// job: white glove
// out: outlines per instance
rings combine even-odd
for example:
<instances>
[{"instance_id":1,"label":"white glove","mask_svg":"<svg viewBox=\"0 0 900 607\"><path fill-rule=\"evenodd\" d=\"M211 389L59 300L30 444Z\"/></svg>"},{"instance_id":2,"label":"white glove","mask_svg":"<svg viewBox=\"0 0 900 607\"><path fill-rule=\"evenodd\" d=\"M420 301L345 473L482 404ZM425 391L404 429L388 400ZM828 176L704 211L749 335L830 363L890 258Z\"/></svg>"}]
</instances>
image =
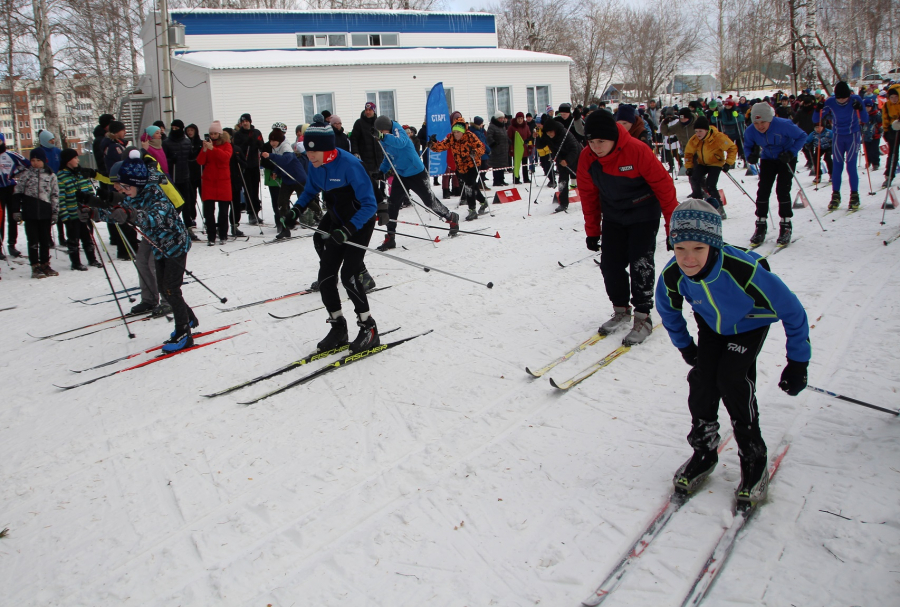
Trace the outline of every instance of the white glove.
<instances>
[{"instance_id":1,"label":"white glove","mask_svg":"<svg viewBox=\"0 0 900 607\"><path fill-rule=\"evenodd\" d=\"M894 120L891 125L891 128L895 131L900 131L900 119L896 120Z\"/></svg>"}]
</instances>

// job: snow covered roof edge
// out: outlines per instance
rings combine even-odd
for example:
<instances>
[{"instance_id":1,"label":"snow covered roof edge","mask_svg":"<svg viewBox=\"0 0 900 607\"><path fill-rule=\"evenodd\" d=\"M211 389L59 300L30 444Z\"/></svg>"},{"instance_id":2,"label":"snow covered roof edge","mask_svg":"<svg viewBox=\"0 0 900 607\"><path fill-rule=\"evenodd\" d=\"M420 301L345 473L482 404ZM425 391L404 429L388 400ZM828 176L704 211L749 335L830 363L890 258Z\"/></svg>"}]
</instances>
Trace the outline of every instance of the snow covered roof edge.
<instances>
[{"instance_id":1,"label":"snow covered roof edge","mask_svg":"<svg viewBox=\"0 0 900 607\"><path fill-rule=\"evenodd\" d=\"M502 63L569 63L573 60L568 56L509 49L480 48L462 49L432 48L416 48L412 49L386 49L349 51L345 50L314 51L308 50L222 51L201 51L179 55L177 59L192 65L212 70L243 69L369 65L388 65Z\"/></svg>"},{"instance_id":2,"label":"snow covered roof edge","mask_svg":"<svg viewBox=\"0 0 900 607\"><path fill-rule=\"evenodd\" d=\"M204 8L188 9L170 9L170 15L205 14L248 14L252 13L263 14L275 14L279 15L292 14L372 14L384 15L388 14L425 16L430 15L454 16L461 17L484 16L496 17L494 13L479 11L462 12L456 11L434 11L379 9L321 9L299 10L261 9L226 9Z\"/></svg>"}]
</instances>

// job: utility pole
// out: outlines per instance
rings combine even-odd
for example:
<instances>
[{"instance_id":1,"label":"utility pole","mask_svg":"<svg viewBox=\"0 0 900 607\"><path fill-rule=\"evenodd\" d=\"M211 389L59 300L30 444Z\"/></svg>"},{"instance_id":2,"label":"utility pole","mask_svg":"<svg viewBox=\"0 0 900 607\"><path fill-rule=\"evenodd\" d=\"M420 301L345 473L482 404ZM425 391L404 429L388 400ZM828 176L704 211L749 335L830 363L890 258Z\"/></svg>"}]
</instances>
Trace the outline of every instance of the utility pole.
<instances>
[{"instance_id":1,"label":"utility pole","mask_svg":"<svg viewBox=\"0 0 900 607\"><path fill-rule=\"evenodd\" d=\"M797 47L796 47L798 35L795 19L795 4L796 0L789 0L789 10L791 41L791 76L792 94L796 96L797 92Z\"/></svg>"},{"instance_id":2,"label":"utility pole","mask_svg":"<svg viewBox=\"0 0 900 607\"><path fill-rule=\"evenodd\" d=\"M161 29L160 42L160 47L162 51L162 62L160 79L161 103L162 120L165 124L169 125L174 118L174 102L172 86L171 63L171 50L169 38L169 23L168 0L160 0L160 25Z\"/></svg>"}]
</instances>

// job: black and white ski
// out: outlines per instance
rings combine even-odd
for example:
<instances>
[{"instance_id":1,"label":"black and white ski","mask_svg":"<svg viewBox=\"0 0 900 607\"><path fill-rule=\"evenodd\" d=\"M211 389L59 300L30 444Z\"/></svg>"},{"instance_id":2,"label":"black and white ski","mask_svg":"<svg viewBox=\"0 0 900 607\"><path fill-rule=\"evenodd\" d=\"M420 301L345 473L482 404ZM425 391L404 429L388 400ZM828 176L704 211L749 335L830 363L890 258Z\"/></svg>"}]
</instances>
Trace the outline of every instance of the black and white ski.
<instances>
[{"instance_id":1,"label":"black and white ski","mask_svg":"<svg viewBox=\"0 0 900 607\"><path fill-rule=\"evenodd\" d=\"M745 527L758 509L762 502L752 504L741 502L737 506L733 521L724 531L709 554L704 566L697 576L689 592L681 604L682 607L699 605L714 582L732 552L740 531ZM776 473L790 446L791 436L786 436L782 441L769 465L770 482Z\"/></svg>"},{"instance_id":2,"label":"black and white ski","mask_svg":"<svg viewBox=\"0 0 900 607\"><path fill-rule=\"evenodd\" d=\"M251 400L239 403L239 404L250 405L275 395L279 394L292 388L309 382L335 370L395 347L424 335L430 334L433 330L428 331L406 338L385 344L380 345L354 354L349 354L334 362L288 384L275 390L271 391Z\"/></svg>"},{"instance_id":3,"label":"black and white ski","mask_svg":"<svg viewBox=\"0 0 900 607\"><path fill-rule=\"evenodd\" d=\"M217 310L221 312L231 312L251 307L282 300L315 292L317 292L310 289L303 290L276 297L265 299L250 303L228 308L222 308L216 307Z\"/></svg>"},{"instance_id":4,"label":"black and white ski","mask_svg":"<svg viewBox=\"0 0 900 607\"><path fill-rule=\"evenodd\" d=\"M326 351L316 351L296 361L290 363L273 371L222 390L209 394L201 395L208 398L217 397L272 378L296 368L315 362L344 351L348 349L349 343ZM379 337L398 331L399 327L379 333Z\"/></svg>"},{"instance_id":5,"label":"black and white ski","mask_svg":"<svg viewBox=\"0 0 900 607\"><path fill-rule=\"evenodd\" d=\"M268 312L269 316L270 316L276 319L281 320L289 319L301 316L309 313L315 311L324 309L324 305L316 308L302 312L290 315L284 316L279 316ZM380 291L382 291L390 288L395 285L391 285L383 287L377 287L366 292L367 295Z\"/></svg>"}]
</instances>

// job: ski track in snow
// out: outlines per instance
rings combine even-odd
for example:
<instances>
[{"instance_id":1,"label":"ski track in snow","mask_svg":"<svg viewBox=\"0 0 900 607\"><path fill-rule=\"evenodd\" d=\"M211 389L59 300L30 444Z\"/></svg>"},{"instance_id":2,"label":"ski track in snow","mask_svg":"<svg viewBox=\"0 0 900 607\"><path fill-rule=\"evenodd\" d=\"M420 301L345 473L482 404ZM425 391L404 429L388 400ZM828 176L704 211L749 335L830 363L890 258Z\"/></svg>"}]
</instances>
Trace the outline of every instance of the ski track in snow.
<instances>
[{"instance_id":1,"label":"ski track in snow","mask_svg":"<svg viewBox=\"0 0 900 607\"><path fill-rule=\"evenodd\" d=\"M21 266L4 267L0 302L7 328L0 365L5 392L0 414L3 507L0 580L10 605L339 605L351 600L364 605L577 605L599 584L669 494L673 471L689 454L686 367L663 330L572 390L563 394L523 371L544 364L588 336L611 312L596 263L558 267L585 256L580 205L551 216L550 192L522 219L528 201L494 206L494 213L463 226L501 232L501 240L462 235L437 244L407 239L392 254L497 285L491 290L370 254L366 264L380 286L398 285L370 296L373 315L382 329L400 326L397 338L434 328L434 333L249 407L236 404L319 368L315 363L213 400L198 396L274 369L309 353L327 330L322 311L279 322L269 317L321 307L317 293L225 314L199 307L201 331L247 319L242 337L63 393L49 385L76 377L68 372L157 345L171 328L163 319L136 324L130 341L121 326L70 342L35 341L24 332L50 333L113 315L115 303L86 307L67 299L102 295L107 283L97 269L33 282ZM793 445L771 487L769 500L746 529L705 602L709 605L889 605L900 589L900 452L898 419L807 391L792 399L776 388L784 362L784 331L775 324L759 358L757 383L763 434L771 450L787 432ZM824 234L807 209L795 210L794 235L804 237L770 262L808 309L814 353L809 383L879 405L898 407L895 345L900 334L900 245L882 246L900 218L892 212L880 227L882 190L851 217L829 215ZM613 605L679 605L719 534L740 475L736 446L729 444L706 488L679 512L606 603ZM194 246L188 266L234 306L299 290L316 278L317 262L310 238L226 256L215 247ZM753 207L728 179L719 181L730 201L724 240L744 246L753 230ZM548 375L564 380L620 345L622 330L553 369ZM217 303L201 286L184 287L189 304ZM822 215L831 190L806 188ZM670 259L659 235L657 270ZM145 360L141 357L88 374L86 378ZM120 264L127 285L136 284L133 268ZM675 181L680 197L690 192L686 178ZM738 177L752 194L757 178ZM413 209L403 209L401 219L417 221Z\"/></svg>"}]
</instances>

